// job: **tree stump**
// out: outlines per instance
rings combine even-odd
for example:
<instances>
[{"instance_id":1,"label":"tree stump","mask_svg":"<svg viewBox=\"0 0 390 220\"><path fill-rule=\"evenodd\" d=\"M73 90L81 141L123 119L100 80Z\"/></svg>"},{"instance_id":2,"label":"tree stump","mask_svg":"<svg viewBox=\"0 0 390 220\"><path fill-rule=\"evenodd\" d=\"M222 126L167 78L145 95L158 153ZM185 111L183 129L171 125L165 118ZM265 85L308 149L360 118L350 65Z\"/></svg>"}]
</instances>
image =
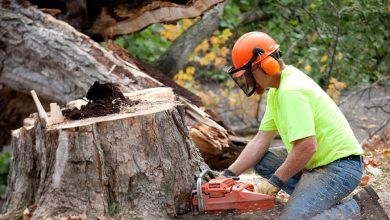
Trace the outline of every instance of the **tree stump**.
<instances>
[{"instance_id":1,"label":"tree stump","mask_svg":"<svg viewBox=\"0 0 390 220\"><path fill-rule=\"evenodd\" d=\"M8 214L22 210L31 205L37 208L31 213L33 219L48 217L54 218L84 215L89 219L103 218L128 219L167 219L189 210L190 193L197 175L207 167L190 137L184 122L185 112L180 102L169 100L154 100L150 102L142 100L136 105L128 108L125 112L99 117L65 121L61 123L43 127L36 114L32 114L23 127L14 131L12 137L13 159L10 171L6 202L3 208Z\"/></svg>"},{"instance_id":2,"label":"tree stump","mask_svg":"<svg viewBox=\"0 0 390 220\"><path fill-rule=\"evenodd\" d=\"M14 118L26 115L29 103L14 96L3 96L10 93L1 89L3 85L10 90L19 93L28 93L34 89L39 97L62 104L84 96L90 86L96 81L112 82L118 84L122 92L131 92L165 86L173 88L173 92L186 106L186 124L191 130L191 136L195 143L203 144L199 148L207 163L214 169L222 169L227 167L231 162L235 160L247 142L238 141L231 130L219 119L204 108L201 103L201 99L176 83L168 77L151 66L133 58L123 48L109 44L110 52L86 36L77 31L66 23L60 21L47 14L43 13L35 7L29 7L16 0L10 0L0 5L0 128L4 127L7 133L12 128L20 127L21 122ZM23 105L23 111L18 107ZM19 124L11 124L12 121ZM6 110L5 107L13 110Z\"/></svg>"}]
</instances>

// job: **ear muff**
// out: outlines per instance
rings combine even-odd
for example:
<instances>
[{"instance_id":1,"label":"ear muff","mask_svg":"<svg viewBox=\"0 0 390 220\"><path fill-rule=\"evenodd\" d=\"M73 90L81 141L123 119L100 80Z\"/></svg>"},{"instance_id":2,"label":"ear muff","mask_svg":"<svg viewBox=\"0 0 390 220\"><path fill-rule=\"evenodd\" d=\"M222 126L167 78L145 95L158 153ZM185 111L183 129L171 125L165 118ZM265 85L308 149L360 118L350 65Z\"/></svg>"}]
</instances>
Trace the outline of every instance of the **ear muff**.
<instances>
[{"instance_id":1,"label":"ear muff","mask_svg":"<svg viewBox=\"0 0 390 220\"><path fill-rule=\"evenodd\" d=\"M279 73L280 70L280 66L277 60L270 56L269 56L262 60L260 65L264 72L268 75L273 76Z\"/></svg>"}]
</instances>

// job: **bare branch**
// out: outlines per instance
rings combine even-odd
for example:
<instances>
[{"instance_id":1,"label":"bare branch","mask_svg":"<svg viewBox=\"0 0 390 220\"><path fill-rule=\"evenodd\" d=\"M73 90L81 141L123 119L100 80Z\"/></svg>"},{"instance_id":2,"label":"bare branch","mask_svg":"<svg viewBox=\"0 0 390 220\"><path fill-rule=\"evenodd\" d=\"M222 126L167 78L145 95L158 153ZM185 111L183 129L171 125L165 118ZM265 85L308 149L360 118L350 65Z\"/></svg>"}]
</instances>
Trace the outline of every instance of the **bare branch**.
<instances>
[{"instance_id":1,"label":"bare branch","mask_svg":"<svg viewBox=\"0 0 390 220\"><path fill-rule=\"evenodd\" d=\"M390 75L386 76L383 76L373 83L365 87L355 91L351 93L339 103L339 106L343 105L345 103L351 98L354 96L359 94L360 93L364 93L365 91L370 89L371 88L372 88L377 85L381 82L389 78L390 78Z\"/></svg>"},{"instance_id":2,"label":"bare branch","mask_svg":"<svg viewBox=\"0 0 390 220\"><path fill-rule=\"evenodd\" d=\"M327 75L326 83L325 85L325 89L328 86L329 82L333 69L333 65L335 62L335 57L337 49L339 39L340 31L340 23L341 17L340 13L337 13L337 32L335 38L336 36L335 42L333 48L333 52L331 61L329 71Z\"/></svg>"},{"instance_id":3,"label":"bare branch","mask_svg":"<svg viewBox=\"0 0 390 220\"><path fill-rule=\"evenodd\" d=\"M386 110L385 111L385 107L390 106L388 102L387 103L380 105L374 105L368 106L364 106L367 110L374 109L379 109L388 114L390 114L390 111Z\"/></svg>"},{"instance_id":4,"label":"bare branch","mask_svg":"<svg viewBox=\"0 0 390 220\"><path fill-rule=\"evenodd\" d=\"M382 124L382 126L381 126L376 130L369 135L370 140L375 134L376 134L384 128L390 123L390 117L387 121Z\"/></svg>"}]
</instances>

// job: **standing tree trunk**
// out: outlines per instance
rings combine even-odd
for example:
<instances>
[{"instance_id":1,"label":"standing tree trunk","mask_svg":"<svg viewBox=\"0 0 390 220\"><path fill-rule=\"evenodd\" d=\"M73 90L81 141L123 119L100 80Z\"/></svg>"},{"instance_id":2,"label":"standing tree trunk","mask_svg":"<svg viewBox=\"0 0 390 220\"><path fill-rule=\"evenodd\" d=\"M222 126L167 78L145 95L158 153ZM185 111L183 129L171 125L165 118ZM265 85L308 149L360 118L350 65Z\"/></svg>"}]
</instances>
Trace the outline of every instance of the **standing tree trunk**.
<instances>
[{"instance_id":1,"label":"standing tree trunk","mask_svg":"<svg viewBox=\"0 0 390 220\"><path fill-rule=\"evenodd\" d=\"M222 16L223 10L226 2L222 2L224 3L220 3L205 13L199 21L198 21L176 39L166 52L163 53L156 62L155 66L167 75L172 78L187 62L189 57L193 52L197 45L198 45L205 39L211 36L218 28L220 24L220 20Z\"/></svg>"},{"instance_id":2,"label":"standing tree trunk","mask_svg":"<svg viewBox=\"0 0 390 220\"><path fill-rule=\"evenodd\" d=\"M12 142L13 160L7 193L7 200L3 208L9 213L2 217L10 217L12 213L34 204L36 208L32 215L32 219L41 219L46 216L55 218L82 215L90 219L110 217L118 219L167 219L189 210L190 193L194 183L194 179L199 172L207 167L190 138L184 122L184 106L178 102L149 97L152 102L144 101L117 114L65 122L44 127L34 114L23 127L13 132Z\"/></svg>"}]
</instances>

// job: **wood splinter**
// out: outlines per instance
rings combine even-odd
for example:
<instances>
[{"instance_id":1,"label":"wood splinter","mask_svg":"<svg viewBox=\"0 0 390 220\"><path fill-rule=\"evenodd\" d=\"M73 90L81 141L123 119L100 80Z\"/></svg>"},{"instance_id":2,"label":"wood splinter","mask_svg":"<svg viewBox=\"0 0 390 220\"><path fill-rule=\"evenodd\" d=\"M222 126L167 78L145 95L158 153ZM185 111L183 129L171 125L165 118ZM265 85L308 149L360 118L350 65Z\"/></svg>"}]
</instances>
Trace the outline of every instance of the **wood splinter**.
<instances>
[{"instance_id":1,"label":"wood splinter","mask_svg":"<svg viewBox=\"0 0 390 220\"><path fill-rule=\"evenodd\" d=\"M48 115L44 109L35 91L33 90L31 90L31 94L33 98L35 104L37 108L39 118L41 122L43 127L49 126L55 124L60 123L64 121L64 117L59 106L55 103L50 103L50 112L48 117Z\"/></svg>"}]
</instances>

